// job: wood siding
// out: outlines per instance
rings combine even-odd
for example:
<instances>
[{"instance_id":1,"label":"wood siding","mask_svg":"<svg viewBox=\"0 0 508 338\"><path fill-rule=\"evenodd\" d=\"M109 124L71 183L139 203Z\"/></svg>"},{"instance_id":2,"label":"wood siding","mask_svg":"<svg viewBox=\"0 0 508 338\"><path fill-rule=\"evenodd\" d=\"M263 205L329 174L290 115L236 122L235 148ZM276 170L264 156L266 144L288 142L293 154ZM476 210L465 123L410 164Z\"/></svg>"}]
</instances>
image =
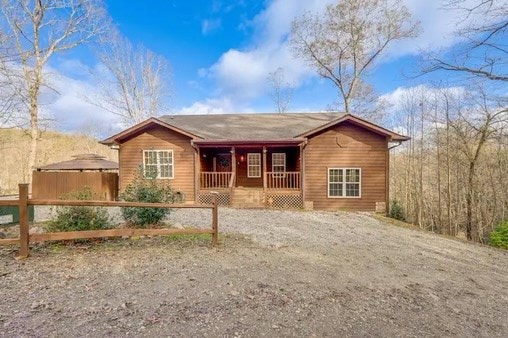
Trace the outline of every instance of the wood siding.
<instances>
[{"instance_id":1,"label":"wood siding","mask_svg":"<svg viewBox=\"0 0 508 338\"><path fill-rule=\"evenodd\" d=\"M131 138L120 145L119 153L120 173L120 190L125 189L126 185L132 181L138 168L143 162L143 150L164 150L169 149L173 150L174 175L174 179L162 179L159 181L167 183L174 189L183 192L186 201L194 201L194 183L195 179L194 172L194 150L190 143L190 138L178 133L159 126L154 126L145 129L142 133L135 135Z\"/></svg>"},{"instance_id":2,"label":"wood siding","mask_svg":"<svg viewBox=\"0 0 508 338\"><path fill-rule=\"evenodd\" d=\"M93 199L112 201L116 199L118 190L118 174L114 172L45 172L34 171L32 181L32 198L41 199L59 199L65 194L81 191L86 187L89 187L93 194Z\"/></svg>"},{"instance_id":3,"label":"wood siding","mask_svg":"<svg viewBox=\"0 0 508 338\"><path fill-rule=\"evenodd\" d=\"M386 138L358 126L346 122L335 127L323 131L309 138L305 151L305 176L304 181L305 201L312 201L315 210L350 210L375 211L376 202L386 202L387 170L387 142ZM328 168L361 168L361 198L328 198Z\"/></svg>"}]
</instances>

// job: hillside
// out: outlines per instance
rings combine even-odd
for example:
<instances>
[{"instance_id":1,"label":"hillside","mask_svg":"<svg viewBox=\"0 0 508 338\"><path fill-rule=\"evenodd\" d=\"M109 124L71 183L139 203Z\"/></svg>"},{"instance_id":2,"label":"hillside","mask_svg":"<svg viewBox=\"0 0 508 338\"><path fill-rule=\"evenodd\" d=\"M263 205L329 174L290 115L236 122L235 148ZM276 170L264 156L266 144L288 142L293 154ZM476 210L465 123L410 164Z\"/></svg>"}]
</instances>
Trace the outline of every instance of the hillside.
<instances>
[{"instance_id":1,"label":"hillside","mask_svg":"<svg viewBox=\"0 0 508 338\"><path fill-rule=\"evenodd\" d=\"M66 160L70 160L72 155L87 153L94 153L106 156L108 160L118 161L117 151L98 143L96 139L88 136L67 134L49 131L42 133L39 145L37 160L37 166L42 166L47 164ZM29 138L21 129L0 129L0 157L2 160L0 163L0 195L17 193L17 184L25 181L27 177L27 157L29 146Z\"/></svg>"}]
</instances>

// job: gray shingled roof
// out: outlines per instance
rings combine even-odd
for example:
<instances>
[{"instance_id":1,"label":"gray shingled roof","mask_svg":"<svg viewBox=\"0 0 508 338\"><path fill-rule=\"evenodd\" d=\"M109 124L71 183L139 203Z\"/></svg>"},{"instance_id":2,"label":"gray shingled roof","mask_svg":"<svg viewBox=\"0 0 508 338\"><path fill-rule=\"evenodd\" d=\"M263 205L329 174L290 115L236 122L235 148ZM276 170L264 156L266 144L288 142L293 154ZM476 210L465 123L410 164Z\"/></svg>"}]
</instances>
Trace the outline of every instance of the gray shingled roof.
<instances>
[{"instance_id":1,"label":"gray shingled roof","mask_svg":"<svg viewBox=\"0 0 508 338\"><path fill-rule=\"evenodd\" d=\"M78 154L80 155L71 156L75 159L71 160L54 163L39 167L38 170L42 171L59 170L90 170L94 171L111 170L118 170L119 166L118 163L112 161L106 160L104 156L93 154Z\"/></svg>"},{"instance_id":2,"label":"gray shingled roof","mask_svg":"<svg viewBox=\"0 0 508 338\"><path fill-rule=\"evenodd\" d=\"M273 140L290 139L295 137L308 131L321 126L344 115L343 113L301 113L279 114L237 114L205 115L169 115L158 118L164 122L205 139L218 140Z\"/></svg>"}]
</instances>

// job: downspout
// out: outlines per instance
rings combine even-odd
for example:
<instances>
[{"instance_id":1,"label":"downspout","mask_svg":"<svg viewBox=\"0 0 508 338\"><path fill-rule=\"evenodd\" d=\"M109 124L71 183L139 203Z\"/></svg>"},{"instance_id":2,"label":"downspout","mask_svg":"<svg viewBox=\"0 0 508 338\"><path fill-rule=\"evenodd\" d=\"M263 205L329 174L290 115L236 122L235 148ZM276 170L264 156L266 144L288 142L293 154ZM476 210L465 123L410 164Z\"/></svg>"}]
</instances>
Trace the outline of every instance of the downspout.
<instances>
[{"instance_id":1,"label":"downspout","mask_svg":"<svg viewBox=\"0 0 508 338\"><path fill-rule=\"evenodd\" d=\"M389 147L388 146L388 150L394 149L395 148L401 145L402 145L402 141L399 141L397 142L393 145Z\"/></svg>"},{"instance_id":2,"label":"downspout","mask_svg":"<svg viewBox=\"0 0 508 338\"><path fill-rule=\"evenodd\" d=\"M194 159L194 199L195 203L198 203L199 185L198 170L198 166L200 166L200 158L199 149L197 145L195 144L193 139L191 139L190 143L192 148L195 150Z\"/></svg>"},{"instance_id":3,"label":"downspout","mask_svg":"<svg viewBox=\"0 0 508 338\"><path fill-rule=\"evenodd\" d=\"M117 185L115 193L114 200L117 200L119 195L120 195L121 187L122 179L121 181L122 175L122 167L120 164L120 157L121 159L120 152L120 144L116 143L109 145L110 150L116 150L117 153L118 163L117 183ZM39 168L38 171L40 171Z\"/></svg>"}]
</instances>

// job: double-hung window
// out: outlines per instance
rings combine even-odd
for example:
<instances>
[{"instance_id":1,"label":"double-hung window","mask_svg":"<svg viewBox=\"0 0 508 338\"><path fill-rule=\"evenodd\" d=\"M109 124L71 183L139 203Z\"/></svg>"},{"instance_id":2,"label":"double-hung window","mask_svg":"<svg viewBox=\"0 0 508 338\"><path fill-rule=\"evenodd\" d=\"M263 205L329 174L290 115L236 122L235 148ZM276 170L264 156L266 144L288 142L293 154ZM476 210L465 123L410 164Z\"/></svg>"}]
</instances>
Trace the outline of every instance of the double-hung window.
<instances>
[{"instance_id":1,"label":"double-hung window","mask_svg":"<svg viewBox=\"0 0 508 338\"><path fill-rule=\"evenodd\" d=\"M247 174L248 178L257 178L261 177L261 154L259 153L248 153L247 156Z\"/></svg>"},{"instance_id":2,"label":"double-hung window","mask_svg":"<svg viewBox=\"0 0 508 338\"><path fill-rule=\"evenodd\" d=\"M357 168L328 168L328 198L346 197L350 197L355 198L361 197L361 169Z\"/></svg>"},{"instance_id":3,"label":"double-hung window","mask_svg":"<svg viewBox=\"0 0 508 338\"><path fill-rule=\"evenodd\" d=\"M286 154L284 153L272 153L272 172L274 173L274 177L283 177L286 170Z\"/></svg>"},{"instance_id":4,"label":"double-hung window","mask_svg":"<svg viewBox=\"0 0 508 338\"><path fill-rule=\"evenodd\" d=\"M174 179L174 163L173 150L143 150L143 163L144 173L145 177L154 177L160 179Z\"/></svg>"}]
</instances>

